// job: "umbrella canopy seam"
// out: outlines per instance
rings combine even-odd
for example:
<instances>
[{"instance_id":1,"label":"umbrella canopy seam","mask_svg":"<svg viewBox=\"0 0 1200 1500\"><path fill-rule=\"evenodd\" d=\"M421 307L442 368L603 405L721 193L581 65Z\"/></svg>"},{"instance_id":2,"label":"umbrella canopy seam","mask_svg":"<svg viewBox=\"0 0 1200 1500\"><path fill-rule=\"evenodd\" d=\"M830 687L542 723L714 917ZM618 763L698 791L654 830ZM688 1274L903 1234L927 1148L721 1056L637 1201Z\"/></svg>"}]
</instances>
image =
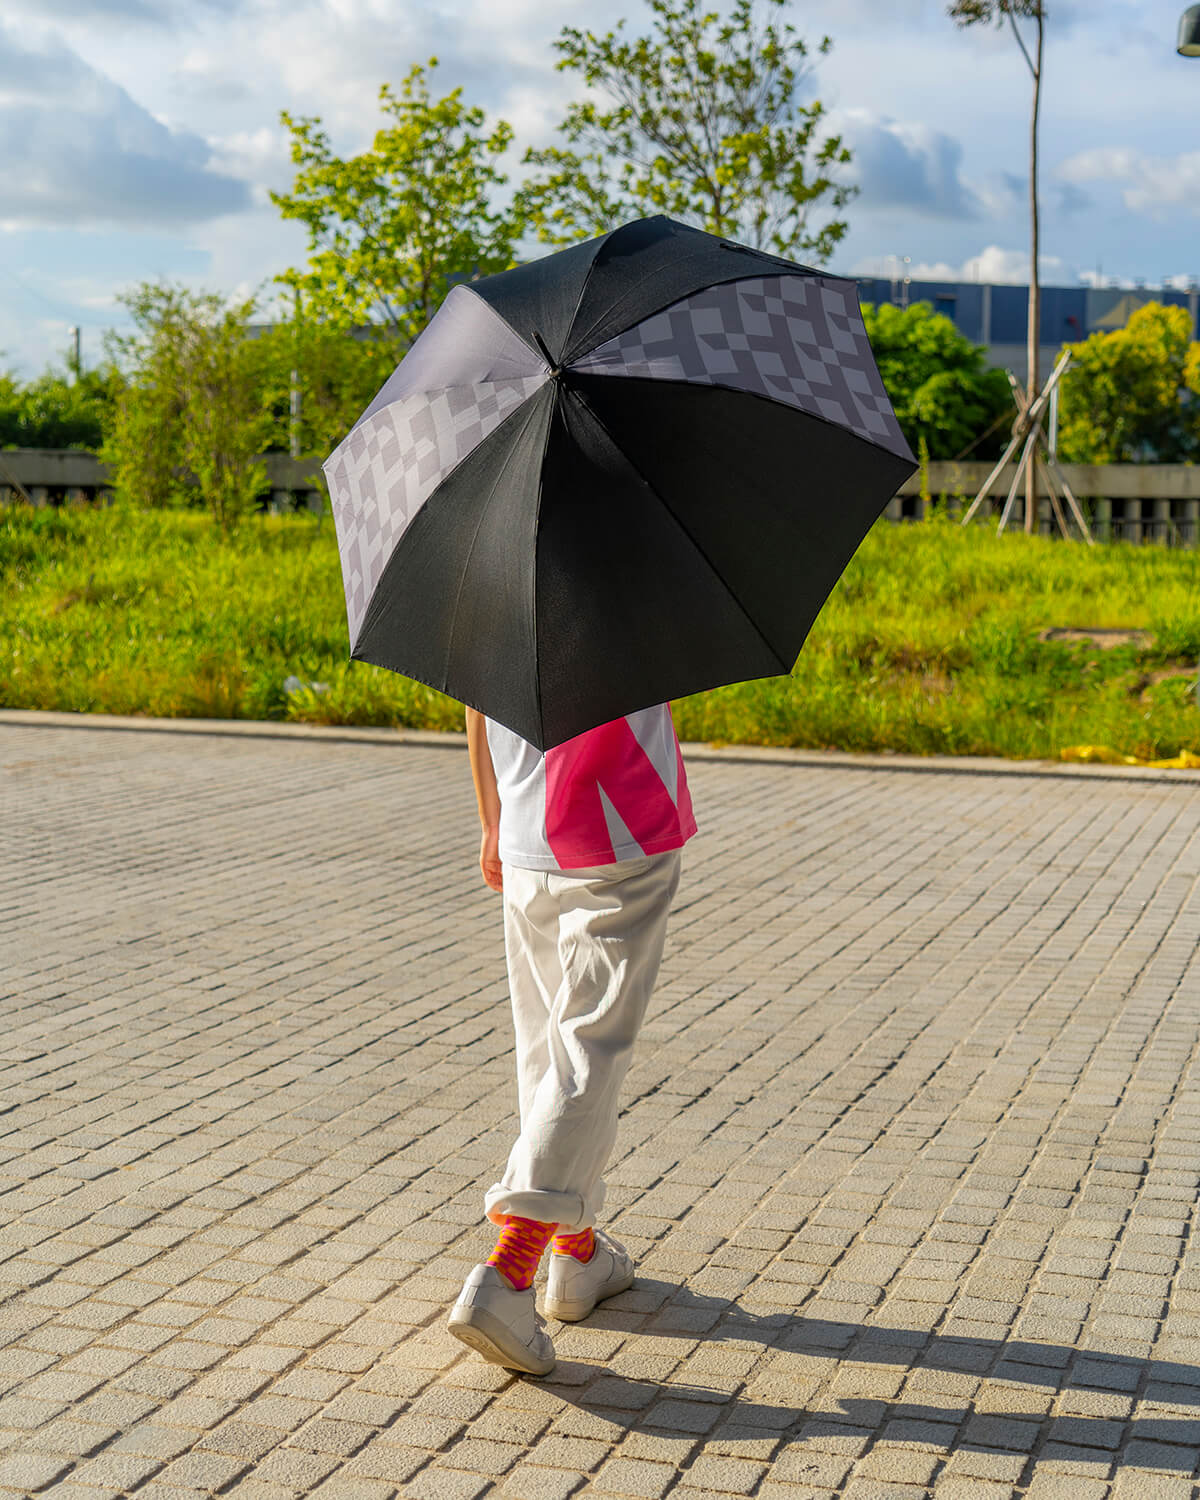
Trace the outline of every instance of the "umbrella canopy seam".
<instances>
[{"instance_id":1,"label":"umbrella canopy seam","mask_svg":"<svg viewBox=\"0 0 1200 1500\"><path fill-rule=\"evenodd\" d=\"M535 346L517 329L505 321L497 311L478 292L470 283L460 283L461 289L471 294L486 312L490 318L502 324L529 352L535 362L546 364L545 351ZM445 387L445 389L452 389L456 387ZM547 369L551 368L547 363Z\"/></svg>"},{"instance_id":2,"label":"umbrella canopy seam","mask_svg":"<svg viewBox=\"0 0 1200 1500\"><path fill-rule=\"evenodd\" d=\"M558 368L565 368L567 361L567 354L575 323L584 300L588 287L596 268L596 260L602 248L618 231L614 229L595 239L596 248L591 261L580 285L574 306L566 326L567 331L562 348L557 356Z\"/></svg>"},{"instance_id":3,"label":"umbrella canopy seam","mask_svg":"<svg viewBox=\"0 0 1200 1500\"><path fill-rule=\"evenodd\" d=\"M608 334L589 345L589 341L615 311L636 297L637 288L633 288L618 301L606 309L604 315L594 320L586 332L576 338L568 345L569 353L564 351L563 366L568 367L617 334ZM624 324L619 333L691 297L695 292L684 292L650 308L648 312L640 312L632 323ZM705 278L704 289L754 279L743 266L721 276ZM843 280L844 278L823 277L821 273L802 268L779 269L778 274L803 279ZM691 255L680 261L680 271L684 270L689 262L703 263L703 255Z\"/></svg>"},{"instance_id":4,"label":"umbrella canopy seam","mask_svg":"<svg viewBox=\"0 0 1200 1500\"><path fill-rule=\"evenodd\" d=\"M371 593L375 591L391 557L414 518L468 459L474 450L466 450L440 474L434 487L414 508L397 536L393 539L390 551L382 560ZM548 377L544 377L539 385L525 397L520 399L480 441L484 442L504 431L508 424L524 410L528 402L544 388ZM467 383L433 389L428 394L430 399L462 392L502 388L513 384L512 380L502 379L493 382ZM352 648L366 627L370 601L368 596L361 615L356 622L348 603L348 622L352 631ZM394 401L376 409L370 421L374 421L413 400L412 393L395 397ZM327 481L353 435L353 430L324 465ZM345 582L346 557L343 550L342 561ZM362 430L366 422L359 422L354 430ZM335 522L340 523L335 511Z\"/></svg>"},{"instance_id":5,"label":"umbrella canopy seam","mask_svg":"<svg viewBox=\"0 0 1200 1500\"><path fill-rule=\"evenodd\" d=\"M765 313L769 318L778 313L786 318L799 362L773 382L782 389L769 389L761 379L747 381L745 369L734 372L710 364L706 354L740 363L739 348L753 359L756 348L775 335L775 328L753 332L758 344L751 344L746 316L761 316L763 310L742 307L742 298L770 302L780 295L771 289L785 280L784 276L753 276L711 284L698 293L689 292L645 314L636 323L606 339L568 364L571 374L629 379L646 378L663 383L682 382L758 394L833 421L889 451L911 460L911 451L897 423L892 432L879 433L880 397L892 411L861 317L857 316L857 373L867 378L868 389L847 382L840 394L828 379L829 361L822 361L816 374L808 368L804 357L825 346L818 339L810 347L790 325L792 317L783 306ZM738 301L720 315L731 320L694 336L691 351L676 342L674 314L708 317L717 312L710 295L715 287L726 287ZM859 313L857 292L849 280L820 274L801 277L788 274L789 283L801 281L816 289L818 303L827 290L853 302L855 315ZM829 308L811 310L805 301L795 312L812 337ZM819 398L821 387L828 387L827 397L844 408L832 419ZM650 342L629 347L627 340L640 336ZM688 369L688 359L702 361L701 369ZM849 306L842 307L839 314L849 320Z\"/></svg>"},{"instance_id":6,"label":"umbrella canopy seam","mask_svg":"<svg viewBox=\"0 0 1200 1500\"><path fill-rule=\"evenodd\" d=\"M398 539L384 566L367 606L357 636L357 642L351 646L350 657L374 665L369 657L360 654L359 645L368 635L382 606L384 591L382 585L398 554L412 533L410 526ZM448 666L452 656L460 603L466 576L465 571L459 582L452 614L446 656L440 675L432 672L423 676L408 668L392 668L440 692L447 692ZM488 442L502 433L519 417L523 417L525 426L534 418L533 399L544 389L543 385L513 410L482 442ZM492 493L478 516L467 552L468 560L473 555L478 536L500 480L513 461L515 450L506 455L492 482ZM444 474L417 513L417 520L423 519L430 503L458 470L478 453L478 448L466 454ZM536 626L531 603L531 618Z\"/></svg>"},{"instance_id":7,"label":"umbrella canopy seam","mask_svg":"<svg viewBox=\"0 0 1200 1500\"><path fill-rule=\"evenodd\" d=\"M466 555L465 564L459 579L452 612L447 651L447 664L453 659L455 643L459 627L459 608L468 570L487 511L493 503L502 477L512 464L517 451L515 442L493 478L489 498L479 514ZM528 398L517 411L526 410L525 427L533 418L535 413L531 405L532 398ZM536 610L534 600L530 600L531 631L536 642ZM540 684L538 690L539 716L540 723ZM539 506L541 484L539 478Z\"/></svg>"},{"instance_id":8,"label":"umbrella canopy seam","mask_svg":"<svg viewBox=\"0 0 1200 1500\"><path fill-rule=\"evenodd\" d=\"M430 383L424 377L418 387L405 380L405 374L411 377L416 367L410 359L418 339L360 417L356 426L405 397L420 394L434 394L467 386L490 383L527 372L513 371L503 374L480 372L472 378L459 364L456 372L459 377L448 382ZM523 348L535 368L542 363L541 355L518 330L514 328L468 283L460 283L454 287L427 326L439 325L451 307L458 308L466 296L476 310L474 314L499 332L501 345L515 342ZM503 351L492 348L493 356ZM330 458L337 456L341 443Z\"/></svg>"},{"instance_id":9,"label":"umbrella canopy seam","mask_svg":"<svg viewBox=\"0 0 1200 1500\"><path fill-rule=\"evenodd\" d=\"M916 466L916 461L910 452L903 454L864 434L847 427L822 413L806 407L794 406L758 391L730 385L717 380L702 381L653 376L610 375L597 372L587 372L589 378L599 380L619 380L627 384L640 382L655 388L665 386L721 390L777 408L794 411L797 416L811 419L835 430L846 439L860 442L878 451Z\"/></svg>"},{"instance_id":10,"label":"umbrella canopy seam","mask_svg":"<svg viewBox=\"0 0 1200 1500\"><path fill-rule=\"evenodd\" d=\"M776 647L763 633L706 551L697 541L693 534L660 492L625 454L625 461L688 540L695 552L703 559L704 563L770 653L781 666L781 676L790 673L793 662L784 659ZM611 429L600 417L594 408L577 389L573 394L619 452L623 451Z\"/></svg>"},{"instance_id":11,"label":"umbrella canopy seam","mask_svg":"<svg viewBox=\"0 0 1200 1500\"><path fill-rule=\"evenodd\" d=\"M542 669L538 625L537 592L538 577L536 565L530 570L530 594L532 650L534 673L535 709L539 733L544 737L545 729L542 687ZM542 460L539 467L537 501L534 514L533 534L536 538L540 521L544 489L545 457L545 447L543 447ZM563 388L561 382L555 381L554 408L550 415L550 425L563 400Z\"/></svg>"}]
</instances>

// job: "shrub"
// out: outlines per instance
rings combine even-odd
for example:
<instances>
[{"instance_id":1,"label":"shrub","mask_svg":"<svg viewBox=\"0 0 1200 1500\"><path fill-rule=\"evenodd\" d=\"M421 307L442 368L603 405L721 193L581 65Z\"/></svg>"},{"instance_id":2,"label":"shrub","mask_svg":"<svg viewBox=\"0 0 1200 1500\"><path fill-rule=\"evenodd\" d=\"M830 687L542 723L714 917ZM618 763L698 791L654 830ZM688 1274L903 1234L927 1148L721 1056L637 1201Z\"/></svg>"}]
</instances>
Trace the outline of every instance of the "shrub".
<instances>
[{"instance_id":1,"label":"shrub","mask_svg":"<svg viewBox=\"0 0 1200 1500\"><path fill-rule=\"evenodd\" d=\"M248 331L254 301L226 304L221 297L160 283L146 283L123 298L133 316L135 332L109 342L129 369L128 383L117 400L114 419L101 456L110 464L118 490L134 504L147 508L197 497L223 527L231 524L253 507L266 486L266 472L258 458L270 438L272 420L263 402L263 352Z\"/></svg>"},{"instance_id":2,"label":"shrub","mask_svg":"<svg viewBox=\"0 0 1200 1500\"><path fill-rule=\"evenodd\" d=\"M978 457L999 456L1004 435L984 436L998 420L1014 410L1005 372L987 366L983 348L968 341L947 317L934 313L929 303L919 302L903 310L890 304L863 305L864 322L874 350L879 369L901 427L915 453L923 436L932 460L954 459L972 447Z\"/></svg>"},{"instance_id":3,"label":"shrub","mask_svg":"<svg viewBox=\"0 0 1200 1500\"><path fill-rule=\"evenodd\" d=\"M9 374L0 374L0 447L100 450L105 425L110 419L121 381L115 369L108 365L101 370L85 372L72 381L65 374L49 371L32 381L22 384Z\"/></svg>"},{"instance_id":4,"label":"shrub","mask_svg":"<svg viewBox=\"0 0 1200 1500\"><path fill-rule=\"evenodd\" d=\"M1192 323L1186 308L1150 303L1134 312L1124 328L1094 335L1071 346L1072 364L1063 378L1059 436L1059 455L1070 463L1115 463L1136 461L1185 462L1200 457L1200 344L1191 340Z\"/></svg>"}]
</instances>

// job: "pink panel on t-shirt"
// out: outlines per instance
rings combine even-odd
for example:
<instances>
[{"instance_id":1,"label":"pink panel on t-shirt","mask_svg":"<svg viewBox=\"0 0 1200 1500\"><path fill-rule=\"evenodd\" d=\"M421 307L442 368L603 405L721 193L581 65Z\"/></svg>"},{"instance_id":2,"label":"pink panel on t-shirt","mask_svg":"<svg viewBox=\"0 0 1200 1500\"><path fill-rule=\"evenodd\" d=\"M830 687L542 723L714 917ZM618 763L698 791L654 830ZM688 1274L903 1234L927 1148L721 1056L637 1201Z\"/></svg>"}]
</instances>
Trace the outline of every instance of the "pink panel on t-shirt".
<instances>
[{"instance_id":1,"label":"pink panel on t-shirt","mask_svg":"<svg viewBox=\"0 0 1200 1500\"><path fill-rule=\"evenodd\" d=\"M545 752L547 842L562 869L568 869L614 862L616 857L599 791L601 787L643 852L656 852L683 840L685 828L691 827L692 807L677 745L679 806L672 799L665 784L625 718L607 723Z\"/></svg>"}]
</instances>

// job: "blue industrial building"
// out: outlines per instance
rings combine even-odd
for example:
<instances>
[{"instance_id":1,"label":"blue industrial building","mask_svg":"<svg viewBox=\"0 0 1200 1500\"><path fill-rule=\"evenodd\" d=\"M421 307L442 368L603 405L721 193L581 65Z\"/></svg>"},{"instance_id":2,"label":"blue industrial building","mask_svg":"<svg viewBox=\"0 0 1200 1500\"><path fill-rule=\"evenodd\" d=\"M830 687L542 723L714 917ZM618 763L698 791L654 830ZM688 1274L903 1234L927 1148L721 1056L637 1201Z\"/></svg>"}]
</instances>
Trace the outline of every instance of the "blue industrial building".
<instances>
[{"instance_id":1,"label":"blue industrial building","mask_svg":"<svg viewBox=\"0 0 1200 1500\"><path fill-rule=\"evenodd\" d=\"M1029 290L1027 286L968 282L931 282L893 278L858 278L860 302L874 304L891 303L902 306L922 301L930 303L935 311L949 317L968 339L987 348L990 363L1011 369L1023 381L1027 366L1026 349ZM1043 377L1051 371L1062 345L1088 337L1091 333L1123 327L1133 311L1151 301L1184 307L1190 314L1194 338L1200 338L1200 289L1138 289L1042 286L1039 368Z\"/></svg>"}]
</instances>

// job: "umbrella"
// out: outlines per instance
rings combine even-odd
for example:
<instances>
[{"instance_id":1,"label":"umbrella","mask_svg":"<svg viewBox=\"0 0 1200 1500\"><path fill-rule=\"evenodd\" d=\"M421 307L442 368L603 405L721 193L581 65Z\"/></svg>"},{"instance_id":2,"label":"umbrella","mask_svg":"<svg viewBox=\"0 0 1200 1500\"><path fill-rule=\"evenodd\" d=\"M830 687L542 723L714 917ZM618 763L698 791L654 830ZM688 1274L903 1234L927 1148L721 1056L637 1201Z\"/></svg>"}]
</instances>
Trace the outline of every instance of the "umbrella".
<instances>
[{"instance_id":1,"label":"umbrella","mask_svg":"<svg viewBox=\"0 0 1200 1500\"><path fill-rule=\"evenodd\" d=\"M719 685L789 672L820 608L866 532L915 465L879 376L859 311L857 285L657 216L487 278L457 285L325 466L338 538L353 658L395 670L470 704L543 750L637 709Z\"/></svg>"}]
</instances>

